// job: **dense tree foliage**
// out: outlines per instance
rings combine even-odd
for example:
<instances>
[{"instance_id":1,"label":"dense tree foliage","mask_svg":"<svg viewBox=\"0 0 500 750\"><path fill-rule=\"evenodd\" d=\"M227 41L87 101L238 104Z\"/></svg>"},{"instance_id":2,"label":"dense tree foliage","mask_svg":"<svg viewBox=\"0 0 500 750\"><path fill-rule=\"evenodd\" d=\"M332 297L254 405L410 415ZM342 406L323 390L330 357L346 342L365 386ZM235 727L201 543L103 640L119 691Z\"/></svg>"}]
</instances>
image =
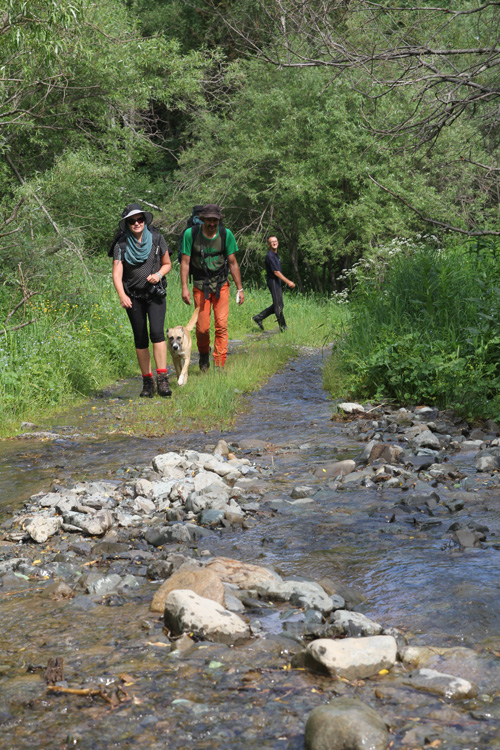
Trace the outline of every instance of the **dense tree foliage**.
<instances>
[{"instance_id":1,"label":"dense tree foliage","mask_svg":"<svg viewBox=\"0 0 500 750\"><path fill-rule=\"evenodd\" d=\"M246 75L229 108L221 112L205 113L194 125L195 142L183 155L175 177L183 200L188 195L195 204L197 195L208 201L211 196L222 203L245 251L244 265L248 272L262 262L263 238L274 232L282 238L289 270L297 280L300 288L322 291L336 287L336 276L389 233L404 233L410 229L401 207L378 188L368 175L374 175L394 186L404 185L415 197L426 193L425 203L435 199L435 191L426 191L427 180L406 170L404 156L393 157L386 152L377 152L363 122L360 110L360 96L339 82L329 86L324 71L315 70L282 72L251 63L244 66Z\"/></svg>"},{"instance_id":2,"label":"dense tree foliage","mask_svg":"<svg viewBox=\"0 0 500 750\"><path fill-rule=\"evenodd\" d=\"M452 225L467 233L496 232L498 216L497 28L494 2L478 7L463 2L422 9L406 4L393 9L389 4L312 2L304 6L292 0L228 0L214 8L209 0L194 4L188 0L33 0L9 0L0 22L1 87L0 92L0 209L5 220L0 231L0 251L7 283L18 283L18 262L41 274L45 260L105 248L120 207L129 200L149 201L164 229L175 238L193 203L208 200L220 201L244 251L243 271L258 280L266 233L281 234L284 262L302 289L322 291L338 288L339 273L393 234L409 235L428 227L422 218L432 217L442 229Z\"/></svg>"},{"instance_id":3,"label":"dense tree foliage","mask_svg":"<svg viewBox=\"0 0 500 750\"><path fill-rule=\"evenodd\" d=\"M29 224L29 236L37 238L38 253L42 250L41 236L49 236L59 244L69 237L88 248L99 246L110 231L110 220L115 221L117 207L132 197L138 198L147 183L136 170L142 163L154 162L156 152L170 153L170 146L175 137L161 120L161 109L182 108L184 100L203 101L200 92L207 68L206 57L197 52L181 55L178 44L159 35L144 40L120 0L110 0L97 4L85 0L30 3L11 0L0 32L0 56L3 62L3 86L0 90L0 146L3 164L0 173L3 213L9 217L20 199L25 200L14 221L20 231Z\"/></svg>"},{"instance_id":4,"label":"dense tree foliage","mask_svg":"<svg viewBox=\"0 0 500 750\"><path fill-rule=\"evenodd\" d=\"M433 224L473 235L498 234L499 156L500 119L498 105L500 94L500 2L477 4L463 0L419 5L408 2L398 3L355 0L351 2L315 0L305 3L298 0L255 0L245 8L239 7L226 15L214 4L215 11L233 34L236 43L258 58L281 69L322 67L329 71L332 80L340 76L363 94L365 101L380 102L385 96L397 102L400 90L409 91L404 107L388 108L383 123L367 113L366 123L377 136L383 136L391 149L413 150L417 155L431 151L447 129L454 129L459 119L474 123L473 138L463 142L459 160L475 167L472 191L481 195L478 205L466 192L459 198L463 208L459 221L451 225L446 216L432 212ZM456 170L456 161L440 154L441 170L449 169L450 177Z\"/></svg>"}]
</instances>

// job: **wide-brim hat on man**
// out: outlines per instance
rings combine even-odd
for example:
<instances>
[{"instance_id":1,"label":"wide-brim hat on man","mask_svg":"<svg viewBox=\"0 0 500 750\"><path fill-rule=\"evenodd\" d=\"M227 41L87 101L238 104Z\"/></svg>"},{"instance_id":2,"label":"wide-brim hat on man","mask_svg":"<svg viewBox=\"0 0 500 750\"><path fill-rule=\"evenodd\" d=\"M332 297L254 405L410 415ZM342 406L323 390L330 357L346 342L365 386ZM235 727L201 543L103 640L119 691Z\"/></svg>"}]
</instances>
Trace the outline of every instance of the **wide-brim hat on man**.
<instances>
[{"instance_id":1,"label":"wide-brim hat on man","mask_svg":"<svg viewBox=\"0 0 500 750\"><path fill-rule=\"evenodd\" d=\"M203 207L199 215L201 219L211 218L222 219L222 214L221 209L218 205L214 204L207 204L203 206Z\"/></svg>"},{"instance_id":2,"label":"wide-brim hat on man","mask_svg":"<svg viewBox=\"0 0 500 750\"><path fill-rule=\"evenodd\" d=\"M138 204L128 204L122 213L122 217L119 223L120 229L124 232L126 231L127 219L134 215L143 214L145 217L145 223L147 227L153 222L153 216L151 212L145 210Z\"/></svg>"}]
</instances>

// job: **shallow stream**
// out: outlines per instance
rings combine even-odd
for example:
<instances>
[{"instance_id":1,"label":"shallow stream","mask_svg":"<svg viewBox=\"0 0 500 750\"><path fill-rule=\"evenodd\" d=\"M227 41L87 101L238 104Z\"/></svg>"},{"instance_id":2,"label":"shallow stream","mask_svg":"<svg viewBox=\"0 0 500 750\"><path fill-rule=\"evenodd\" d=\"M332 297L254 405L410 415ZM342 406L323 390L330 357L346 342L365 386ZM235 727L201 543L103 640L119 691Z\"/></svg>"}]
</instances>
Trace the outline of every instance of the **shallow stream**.
<instances>
[{"instance_id":1,"label":"shallow stream","mask_svg":"<svg viewBox=\"0 0 500 750\"><path fill-rule=\"evenodd\" d=\"M157 453L186 447L202 449L224 437L230 444L256 438L269 444L257 455L248 455L269 470L265 496L287 497L295 484L308 484L320 490L312 504L291 510L278 509L248 530L224 530L202 544L209 552L276 568L279 574L317 580L327 577L357 588L367 599L360 610L385 626L401 628L416 645L469 647L481 655L474 677L485 699L464 710L449 706L440 698L412 692L396 705L389 679L377 686L376 679L354 686L288 668L295 643L281 635L275 612L262 613L261 622L275 637L241 649L205 643L186 654L171 652L158 616L148 611L155 585L149 584L121 604L80 609L77 600L56 602L44 596L42 585L24 581L1 593L0 716L0 748L163 748L302 749L304 725L309 711L330 696L348 691L372 703L376 694L380 709L399 719L393 747L423 747L437 739L449 748L499 748L500 697L500 551L493 546L460 551L449 543L448 522L429 528L390 524L389 513L401 491L351 487L333 493L313 471L326 461L353 457L360 452L360 443L346 438L344 426L331 420L332 406L321 386L322 352L310 352L292 361L249 399L248 410L228 433L180 434L159 439L102 436L102 424L119 420L120 402L137 391L137 382L126 382L44 430L56 429L63 437L54 441L11 440L0 443L0 512L4 517L19 509L26 497L58 480L68 485L78 479L123 478L127 467L148 463ZM112 704L87 696L46 694L43 672L49 658L64 657L66 678L70 684L122 686ZM500 533L500 491L484 483L474 470L472 456L463 453L453 462L472 477L477 498L466 515ZM419 736L418 725L431 715L442 730L440 735ZM439 487L439 493L453 495L453 488Z\"/></svg>"}]
</instances>

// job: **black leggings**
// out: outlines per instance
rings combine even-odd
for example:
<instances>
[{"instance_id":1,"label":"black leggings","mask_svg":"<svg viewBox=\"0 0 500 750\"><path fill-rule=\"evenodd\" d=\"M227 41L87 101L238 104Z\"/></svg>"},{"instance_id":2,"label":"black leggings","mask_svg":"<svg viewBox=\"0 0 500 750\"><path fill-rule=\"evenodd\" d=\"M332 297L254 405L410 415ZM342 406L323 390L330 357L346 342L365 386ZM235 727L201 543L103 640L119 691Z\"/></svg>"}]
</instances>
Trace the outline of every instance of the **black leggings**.
<instances>
[{"instance_id":1,"label":"black leggings","mask_svg":"<svg viewBox=\"0 0 500 750\"><path fill-rule=\"evenodd\" d=\"M148 299L131 297L132 304L132 308L125 308L133 330L134 340L136 349L147 349L149 345L147 320L149 319L149 335L152 343L157 343L165 341L164 325L166 310L166 301L165 297L158 301L155 299Z\"/></svg>"}]
</instances>

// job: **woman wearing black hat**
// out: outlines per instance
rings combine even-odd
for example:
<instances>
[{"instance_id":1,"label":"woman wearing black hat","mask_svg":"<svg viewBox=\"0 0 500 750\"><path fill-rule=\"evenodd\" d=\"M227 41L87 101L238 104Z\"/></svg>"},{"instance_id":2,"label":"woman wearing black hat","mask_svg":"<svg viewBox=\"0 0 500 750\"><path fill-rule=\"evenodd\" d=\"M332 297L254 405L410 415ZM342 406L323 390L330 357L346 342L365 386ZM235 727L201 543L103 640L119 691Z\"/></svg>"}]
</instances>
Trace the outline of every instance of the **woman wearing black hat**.
<instances>
[{"instance_id":1,"label":"woman wearing black hat","mask_svg":"<svg viewBox=\"0 0 500 750\"><path fill-rule=\"evenodd\" d=\"M151 213L143 210L139 204L130 204L124 210L119 225L121 232L113 248L113 282L122 306L128 315L133 331L137 357L143 379L142 397L153 397L155 389L149 347L149 338L153 344L153 354L157 370L157 388L159 396L171 396L167 371L167 352L164 331L164 324L166 309L166 283L162 280L171 269L168 247L164 238L156 229L150 227L153 217Z\"/></svg>"}]
</instances>

